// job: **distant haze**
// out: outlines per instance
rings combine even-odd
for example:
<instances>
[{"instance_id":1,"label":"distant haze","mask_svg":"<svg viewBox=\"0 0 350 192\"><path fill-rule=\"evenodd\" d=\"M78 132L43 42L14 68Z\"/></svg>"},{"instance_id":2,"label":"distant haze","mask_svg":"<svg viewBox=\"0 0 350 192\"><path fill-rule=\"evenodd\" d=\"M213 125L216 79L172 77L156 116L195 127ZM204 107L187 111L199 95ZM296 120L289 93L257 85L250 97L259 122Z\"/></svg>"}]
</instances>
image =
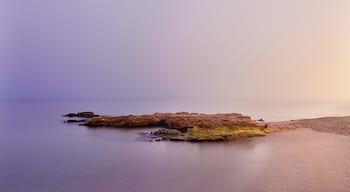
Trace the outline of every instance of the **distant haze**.
<instances>
[{"instance_id":1,"label":"distant haze","mask_svg":"<svg viewBox=\"0 0 350 192\"><path fill-rule=\"evenodd\" d=\"M244 98L248 97L263 98L350 99L350 1L342 0L217 0L55 0L0 0L0 98L35 98L39 99L54 98Z\"/></svg>"}]
</instances>

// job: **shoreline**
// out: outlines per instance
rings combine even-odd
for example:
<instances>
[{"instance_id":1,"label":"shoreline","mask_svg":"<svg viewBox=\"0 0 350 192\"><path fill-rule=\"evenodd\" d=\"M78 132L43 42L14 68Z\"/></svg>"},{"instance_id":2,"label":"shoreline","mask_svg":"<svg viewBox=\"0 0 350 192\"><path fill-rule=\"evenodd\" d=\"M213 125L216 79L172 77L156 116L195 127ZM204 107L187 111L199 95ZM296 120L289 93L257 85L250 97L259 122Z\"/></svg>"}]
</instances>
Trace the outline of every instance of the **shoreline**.
<instances>
[{"instance_id":1,"label":"shoreline","mask_svg":"<svg viewBox=\"0 0 350 192\"><path fill-rule=\"evenodd\" d=\"M309 128L317 131L324 132L333 133L337 134L350 136L350 116L334 116L330 117L324 117L305 119L292 120L288 121L271 122L267 122L268 126L273 128L274 127L278 128L279 127L284 127L292 129L305 128Z\"/></svg>"},{"instance_id":2,"label":"shoreline","mask_svg":"<svg viewBox=\"0 0 350 192\"><path fill-rule=\"evenodd\" d=\"M261 124L247 116L237 113L215 114L193 113L184 112L172 113L157 113L146 115L109 116L102 116L96 115L92 112L82 112L78 113L70 113L63 116L72 117L87 118L82 125L92 128L106 127L115 128L133 128L152 127L163 128L144 135L148 140L153 141L151 140L159 141L163 140L176 141L205 142L203 141L224 141L233 140L244 137L264 136L268 133L273 132L273 130L268 128L265 124ZM71 120L71 119L64 122L71 123L78 123L83 121L81 120Z\"/></svg>"},{"instance_id":3,"label":"shoreline","mask_svg":"<svg viewBox=\"0 0 350 192\"><path fill-rule=\"evenodd\" d=\"M350 116L326 117L274 122L264 122L262 119L258 120L254 120L247 116L237 113L215 114L191 113L186 112L172 113L156 113L148 115L107 116L103 116L97 115L92 112L82 112L78 113L70 113L63 116L70 118L79 118L77 119L68 119L65 123L84 123L82 125L92 128L106 127L113 128L151 128L149 127L162 128L144 135L148 141L159 141L163 140L176 141L205 142L214 141L227 141L247 137L265 136L269 133L302 128L310 128L317 131L334 133L344 135L350 135Z\"/></svg>"}]
</instances>

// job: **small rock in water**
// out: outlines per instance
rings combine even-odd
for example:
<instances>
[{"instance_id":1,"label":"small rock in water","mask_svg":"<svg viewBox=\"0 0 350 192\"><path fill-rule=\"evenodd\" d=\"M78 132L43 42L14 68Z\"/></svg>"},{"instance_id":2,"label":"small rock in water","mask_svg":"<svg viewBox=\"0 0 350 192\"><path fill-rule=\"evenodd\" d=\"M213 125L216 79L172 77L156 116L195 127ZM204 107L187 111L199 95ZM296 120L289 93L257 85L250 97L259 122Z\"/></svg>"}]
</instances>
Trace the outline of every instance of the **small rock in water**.
<instances>
[{"instance_id":1,"label":"small rock in water","mask_svg":"<svg viewBox=\"0 0 350 192\"><path fill-rule=\"evenodd\" d=\"M76 113L69 113L63 116L70 117L77 117L88 118L97 117L100 115L97 115L92 112L80 112Z\"/></svg>"},{"instance_id":2,"label":"small rock in water","mask_svg":"<svg viewBox=\"0 0 350 192\"><path fill-rule=\"evenodd\" d=\"M77 114L75 113L69 113L63 116L70 117L77 117Z\"/></svg>"},{"instance_id":3,"label":"small rock in water","mask_svg":"<svg viewBox=\"0 0 350 192\"><path fill-rule=\"evenodd\" d=\"M76 116L86 118L98 117L100 115L97 115L92 112L80 112L76 114L78 115Z\"/></svg>"}]
</instances>

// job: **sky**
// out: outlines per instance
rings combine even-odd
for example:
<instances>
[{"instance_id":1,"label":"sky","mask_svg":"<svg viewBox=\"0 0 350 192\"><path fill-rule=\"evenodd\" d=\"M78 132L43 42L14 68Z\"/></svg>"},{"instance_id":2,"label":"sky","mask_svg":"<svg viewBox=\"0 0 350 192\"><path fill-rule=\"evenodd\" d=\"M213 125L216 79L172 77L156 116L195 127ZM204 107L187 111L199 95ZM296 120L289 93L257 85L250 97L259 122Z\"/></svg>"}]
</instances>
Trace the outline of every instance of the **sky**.
<instances>
[{"instance_id":1,"label":"sky","mask_svg":"<svg viewBox=\"0 0 350 192\"><path fill-rule=\"evenodd\" d=\"M344 0L178 0L49 0L0 0L0 99L37 99L60 98L73 99L106 98L215 98L328 99L350 99L350 53L350 1Z\"/></svg>"}]
</instances>

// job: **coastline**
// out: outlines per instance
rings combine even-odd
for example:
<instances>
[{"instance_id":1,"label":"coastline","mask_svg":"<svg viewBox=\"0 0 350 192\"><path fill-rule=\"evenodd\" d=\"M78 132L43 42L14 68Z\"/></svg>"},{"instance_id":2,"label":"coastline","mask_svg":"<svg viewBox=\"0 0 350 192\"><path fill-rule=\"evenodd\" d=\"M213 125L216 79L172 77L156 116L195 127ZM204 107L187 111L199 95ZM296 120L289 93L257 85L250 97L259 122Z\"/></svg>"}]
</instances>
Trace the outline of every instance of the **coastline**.
<instances>
[{"instance_id":1,"label":"coastline","mask_svg":"<svg viewBox=\"0 0 350 192\"><path fill-rule=\"evenodd\" d=\"M331 117L323 117L306 119L292 120L288 121L272 122L267 123L271 128L276 127L274 128L284 127L288 129L307 128L322 132L326 132L338 134L342 135L346 135L350 136L350 116L335 116Z\"/></svg>"},{"instance_id":2,"label":"coastline","mask_svg":"<svg viewBox=\"0 0 350 192\"><path fill-rule=\"evenodd\" d=\"M81 112L79 113L71 113L63 115L70 118L75 117L80 119L68 119L65 123L84 123L82 125L92 128L106 127L113 128L144 128L155 127L160 129L147 133L143 133L144 140L153 141L160 141L164 140L175 141L203 142L218 141L227 141L247 137L256 137L265 136L269 133L302 128L310 128L317 131L328 132L344 135L350 135L350 116L338 117L326 117L274 122L264 122L264 120L254 120L247 116L237 113L215 114L191 113L186 112L170 113L157 113L146 115L109 116L103 116L97 115L92 112Z\"/></svg>"}]
</instances>

